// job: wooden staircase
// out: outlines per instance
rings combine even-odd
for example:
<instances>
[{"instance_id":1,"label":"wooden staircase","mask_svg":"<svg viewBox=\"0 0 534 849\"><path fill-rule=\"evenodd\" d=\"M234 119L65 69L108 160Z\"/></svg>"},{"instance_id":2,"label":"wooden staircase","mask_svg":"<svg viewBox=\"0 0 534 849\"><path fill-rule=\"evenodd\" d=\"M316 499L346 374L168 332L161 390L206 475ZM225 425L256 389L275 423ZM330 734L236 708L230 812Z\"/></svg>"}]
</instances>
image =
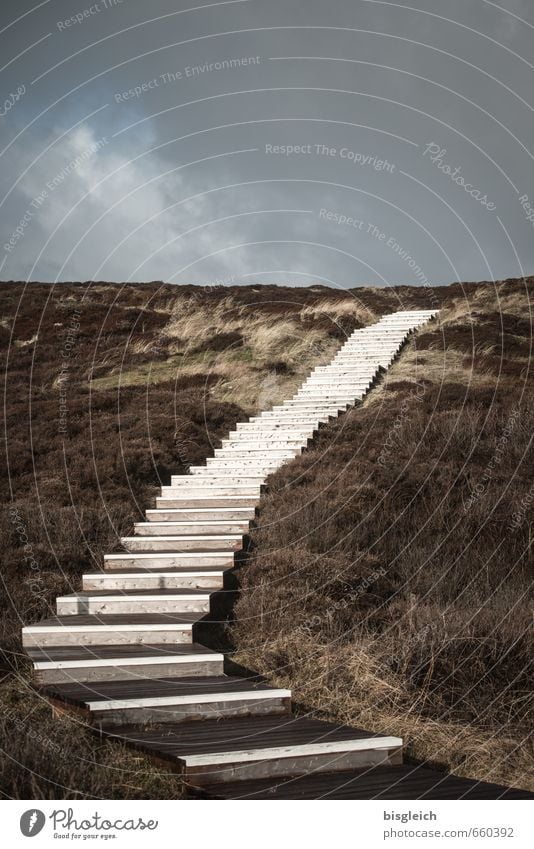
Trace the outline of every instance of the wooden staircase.
<instances>
[{"instance_id":1,"label":"wooden staircase","mask_svg":"<svg viewBox=\"0 0 534 849\"><path fill-rule=\"evenodd\" d=\"M36 684L57 708L78 710L92 726L172 765L192 791L230 798L247 797L247 786L265 788L265 783L288 786L297 781L302 798L313 796L313 786L354 786L354 799L363 790L353 782L360 775L394 770L402 765L402 740L292 714L290 692L253 678L224 674L224 656L194 641L200 622L205 627L252 520L266 476L303 451L320 425L362 400L380 373L392 363L409 334L436 315L431 310L389 314L373 325L354 332L328 366L316 368L291 400L238 425L204 466L192 468L190 474L173 476L142 523L135 524L133 535L122 539L124 551L104 557L103 572L84 574L82 591L57 598L57 616L23 628L23 646L34 664Z\"/></svg>"}]
</instances>

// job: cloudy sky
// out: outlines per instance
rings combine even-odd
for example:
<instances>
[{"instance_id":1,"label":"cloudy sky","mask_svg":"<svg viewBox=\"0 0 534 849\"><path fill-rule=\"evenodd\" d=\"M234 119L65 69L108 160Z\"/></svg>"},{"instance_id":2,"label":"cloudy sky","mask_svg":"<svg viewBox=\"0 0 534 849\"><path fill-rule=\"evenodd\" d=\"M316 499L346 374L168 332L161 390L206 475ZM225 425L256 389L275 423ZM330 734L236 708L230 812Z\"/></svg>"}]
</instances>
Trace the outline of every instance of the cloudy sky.
<instances>
[{"instance_id":1,"label":"cloudy sky","mask_svg":"<svg viewBox=\"0 0 534 849\"><path fill-rule=\"evenodd\" d=\"M2 94L0 98L0 278L4 280L82 280L194 282L283 282L301 286L320 281L338 287L408 283L436 285L457 280L489 280L534 273L534 162L533 137L534 5L526 0L447 0L410 0L405 4L375 0L230 0L208 3L179 0L43 0L2 0L0 21Z\"/></svg>"}]
</instances>

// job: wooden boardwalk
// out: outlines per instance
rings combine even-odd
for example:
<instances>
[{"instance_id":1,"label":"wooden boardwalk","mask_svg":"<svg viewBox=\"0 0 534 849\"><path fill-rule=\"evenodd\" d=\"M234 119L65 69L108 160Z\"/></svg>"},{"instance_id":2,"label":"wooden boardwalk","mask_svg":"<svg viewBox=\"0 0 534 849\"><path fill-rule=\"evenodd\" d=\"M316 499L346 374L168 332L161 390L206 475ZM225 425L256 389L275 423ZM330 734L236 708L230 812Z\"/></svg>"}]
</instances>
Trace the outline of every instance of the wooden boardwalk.
<instances>
[{"instance_id":1,"label":"wooden boardwalk","mask_svg":"<svg viewBox=\"0 0 534 849\"><path fill-rule=\"evenodd\" d=\"M478 798L494 798L506 792L503 788L442 776L436 772L402 765L402 739L293 715L290 692L256 678L224 674L224 656L195 641L200 628L206 629L247 532L267 476L305 449L319 427L362 399L380 373L392 363L409 334L434 316L430 311L392 313L371 326L354 332L327 367L316 368L292 399L237 426L205 466L193 467L190 474L174 476L130 537L122 539L124 552L104 556L103 571L84 575L82 591L57 598L57 616L23 629L23 644L34 665L36 684L57 708L77 711L96 729L172 766L193 795L215 798L458 798L466 794Z\"/></svg>"}]
</instances>

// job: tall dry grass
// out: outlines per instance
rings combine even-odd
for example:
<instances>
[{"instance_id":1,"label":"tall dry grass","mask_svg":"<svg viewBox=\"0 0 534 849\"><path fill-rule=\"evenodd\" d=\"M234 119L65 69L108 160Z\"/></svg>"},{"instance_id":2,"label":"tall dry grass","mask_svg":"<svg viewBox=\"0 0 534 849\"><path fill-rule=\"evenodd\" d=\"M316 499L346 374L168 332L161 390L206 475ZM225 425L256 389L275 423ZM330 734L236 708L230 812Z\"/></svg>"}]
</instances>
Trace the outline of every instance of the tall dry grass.
<instances>
[{"instance_id":1,"label":"tall dry grass","mask_svg":"<svg viewBox=\"0 0 534 849\"><path fill-rule=\"evenodd\" d=\"M317 449L273 480L273 493L263 504L255 556L243 574L244 589L239 608L238 649L249 662L290 683L302 704L377 730L390 728L406 736L411 752L423 757L440 750L458 770L521 783L527 747L519 743L528 702L519 673L526 655L523 561L510 568L529 539L529 521L507 543L506 578L501 555L489 560L487 547L501 538L504 504L478 500L455 535L459 549L439 543L458 514L459 506L430 496L475 485L492 455L494 437L519 395L526 355L524 326L506 325L506 375L499 355L500 325L466 316L466 303L489 316L496 311L494 285L436 289L447 308L466 318L457 323L452 311L444 323L453 327L405 354L351 425L340 423L319 438ZM0 352L6 402L5 438L0 447L7 472L2 481L4 503L17 511L38 567L39 584L24 555L24 540L6 509L0 515L3 545L0 647L4 681L3 704L18 711L2 714L2 793L19 798L107 797L112 798L176 798L177 780L153 769L147 760L101 744L80 727L52 722L47 704L32 698L20 644L20 626L50 614L57 594L79 589L81 573L99 568L103 558L142 516L161 484L210 455L236 421L287 396L314 364L327 361L354 324L393 309L433 306L432 294L417 288L365 289L350 293L277 287L238 287L216 290L159 285L67 284L53 288L35 283L24 297L22 284L0 285L4 305ZM58 384L65 333L74 309L81 313L67 386L67 431L58 433ZM401 443L389 452L389 465L377 469L377 458L412 387L414 369L429 393L423 415L417 396L400 421ZM501 285L498 298L510 305L508 316L529 318L522 280ZM514 505L531 484L521 462L508 497ZM484 684L466 693L470 661L480 680L481 662L491 671ZM479 329L476 344L491 345L493 354L471 352L471 323ZM442 449L446 461L427 486L425 475ZM465 613L483 606L489 592L496 602L468 623ZM62 744L69 757L58 763L46 739ZM492 403L496 382L508 391L498 409ZM454 557L471 537L474 542L457 564ZM458 669L459 646L466 647L468 662ZM34 738L22 731L27 709ZM457 693L466 695L463 715L455 704ZM495 617L501 608L510 614L495 628ZM495 416L485 425L485 411L491 407ZM484 527L484 546L473 532ZM443 630L445 595L450 611ZM397 518L391 531L383 516ZM297 469L300 479L285 490ZM532 426L525 417L521 433Z\"/></svg>"},{"instance_id":2,"label":"tall dry grass","mask_svg":"<svg viewBox=\"0 0 534 849\"><path fill-rule=\"evenodd\" d=\"M302 708L334 720L404 737L409 756L443 764L462 775L534 789L532 730L533 712L533 581L534 502L531 471L534 466L534 386L530 372L530 298L519 290L507 297L486 287L467 302L454 298L444 307L440 322L420 332L362 407L325 428L311 450L273 475L253 534L250 560L239 570L242 589L236 612L235 638L238 661L290 687ZM511 312L501 310L503 300L511 305Z\"/></svg>"}]
</instances>

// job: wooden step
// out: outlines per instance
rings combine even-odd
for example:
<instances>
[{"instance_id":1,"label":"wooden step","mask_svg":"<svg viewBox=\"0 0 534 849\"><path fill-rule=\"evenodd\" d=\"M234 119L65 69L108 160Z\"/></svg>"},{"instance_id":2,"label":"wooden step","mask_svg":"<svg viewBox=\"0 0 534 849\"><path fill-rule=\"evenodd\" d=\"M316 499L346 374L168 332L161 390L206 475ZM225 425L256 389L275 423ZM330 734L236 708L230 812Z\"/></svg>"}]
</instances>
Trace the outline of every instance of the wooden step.
<instances>
[{"instance_id":1,"label":"wooden step","mask_svg":"<svg viewBox=\"0 0 534 849\"><path fill-rule=\"evenodd\" d=\"M269 440L269 445L276 450L283 451L287 448L292 449L299 449L299 454L308 444L308 440L302 437L301 439L288 441L280 440ZM266 444L267 440L266 441L261 433L255 440L251 435L247 441L236 441L229 444L234 448L240 448L244 451L249 451L255 448ZM206 468L217 467L217 460L220 458L208 458ZM275 458L268 461L263 460L263 464L268 466L271 465L280 458ZM245 469L253 468L254 460L251 460L249 455L248 465L243 467Z\"/></svg>"},{"instance_id":2,"label":"wooden step","mask_svg":"<svg viewBox=\"0 0 534 849\"><path fill-rule=\"evenodd\" d=\"M300 402L300 405L292 399L287 399L283 404L273 408L273 410L276 414L293 415L293 416L305 413L312 415L317 415L323 413L336 416L343 412L349 406L349 402L345 400L326 400L313 403L309 401L304 404Z\"/></svg>"},{"instance_id":3,"label":"wooden step","mask_svg":"<svg viewBox=\"0 0 534 849\"><path fill-rule=\"evenodd\" d=\"M328 422L337 417L339 411L336 409L335 414L329 411L325 413L316 411L312 413L290 410L283 408L281 410L273 411L272 410L260 415L257 419L251 420L252 424L262 429L266 427L273 429L280 428L295 427L299 427L304 424L317 430L320 425Z\"/></svg>"},{"instance_id":4,"label":"wooden step","mask_svg":"<svg viewBox=\"0 0 534 849\"><path fill-rule=\"evenodd\" d=\"M261 474L257 469L272 468L292 459L303 452L300 446L298 451L279 449L276 456L267 457L260 449L238 449L222 453L213 458L209 458L209 463L202 474L198 473L204 485L204 478L207 474L209 478L221 481L228 478L217 463L230 462L249 465L242 465L244 475L256 475Z\"/></svg>"},{"instance_id":5,"label":"wooden step","mask_svg":"<svg viewBox=\"0 0 534 849\"><path fill-rule=\"evenodd\" d=\"M121 734L142 751L165 758L181 769L184 780L191 785L217 784L239 781L245 786L246 782L268 778L278 778L400 763L402 756L402 740L397 737L374 735L359 729L333 725L318 720L290 717L251 717L247 719L227 719L222 722L189 723L169 729L142 730L131 727L121 729Z\"/></svg>"},{"instance_id":6,"label":"wooden step","mask_svg":"<svg viewBox=\"0 0 534 849\"><path fill-rule=\"evenodd\" d=\"M306 381L302 383L300 389L306 389L312 387L327 391L332 388L352 388L356 386L367 388L371 385L376 377L376 370L366 370L366 373L353 373L343 374L331 372L326 374L311 375Z\"/></svg>"},{"instance_id":7,"label":"wooden step","mask_svg":"<svg viewBox=\"0 0 534 849\"><path fill-rule=\"evenodd\" d=\"M341 348L338 354L353 348L360 350L361 349L369 355L382 348L387 347L393 348L403 343L408 337L407 333L397 330L391 330L386 333L372 335L368 334L357 335L348 340Z\"/></svg>"},{"instance_id":8,"label":"wooden step","mask_svg":"<svg viewBox=\"0 0 534 849\"><path fill-rule=\"evenodd\" d=\"M342 348L331 361L332 364L349 355L354 357L358 357L359 362L364 362L366 357L369 361L377 356L381 356L385 354L394 354L399 350L402 345L402 340L398 341L376 342L372 343L368 341L361 340L349 346Z\"/></svg>"},{"instance_id":9,"label":"wooden step","mask_svg":"<svg viewBox=\"0 0 534 849\"><path fill-rule=\"evenodd\" d=\"M346 381L352 379L352 373L350 367L344 366L339 366L338 368L327 373L321 373L314 376L313 383L320 383L335 385L341 380ZM367 378L369 385L373 385L376 380L384 373L384 369L377 369Z\"/></svg>"},{"instance_id":10,"label":"wooden step","mask_svg":"<svg viewBox=\"0 0 534 849\"><path fill-rule=\"evenodd\" d=\"M236 456L253 459L257 458L274 459L284 459L296 456L301 453L301 447L299 446L292 448L286 448L280 449L266 444L262 446L255 446L247 450L241 446L231 447L227 447L223 449L216 449L214 453L214 458L228 458Z\"/></svg>"},{"instance_id":11,"label":"wooden step","mask_svg":"<svg viewBox=\"0 0 534 849\"><path fill-rule=\"evenodd\" d=\"M161 678L141 680L112 681L89 685L75 682L53 685L46 688L47 695L55 701L62 702L90 712L90 721L97 725L108 727L128 723L175 723L204 720L223 719L230 717L275 715L281 717L289 715L291 691L268 686L251 679L223 675L217 676L182 678Z\"/></svg>"},{"instance_id":12,"label":"wooden step","mask_svg":"<svg viewBox=\"0 0 534 849\"><path fill-rule=\"evenodd\" d=\"M52 617L37 624L23 628L23 644L25 648L34 647L86 645L152 644L171 643L193 643L192 632L194 623L203 618L205 614L193 613L179 614L84 615Z\"/></svg>"},{"instance_id":13,"label":"wooden step","mask_svg":"<svg viewBox=\"0 0 534 849\"><path fill-rule=\"evenodd\" d=\"M280 405L278 408L274 408L277 414L279 413L287 416L297 418L303 413L313 412L314 416L317 411L319 405L313 405L309 404L305 405L300 405L293 402L285 402L284 405ZM323 408L330 418L335 418L341 413L345 412L350 405L349 402L343 402L328 406Z\"/></svg>"},{"instance_id":14,"label":"wooden step","mask_svg":"<svg viewBox=\"0 0 534 849\"><path fill-rule=\"evenodd\" d=\"M140 571L128 572L121 570L90 573L82 575L82 582L83 590L146 590L169 589L198 589L214 591L222 589L224 584L224 569L199 569L195 570L185 569L170 569L161 571Z\"/></svg>"},{"instance_id":15,"label":"wooden step","mask_svg":"<svg viewBox=\"0 0 534 849\"><path fill-rule=\"evenodd\" d=\"M375 376L380 373L380 369L376 365L374 360L365 366L359 366L356 364L352 366L346 365L332 365L324 367L319 367L311 373L311 377L325 379L331 376L336 378L341 377L360 376L365 378L368 375Z\"/></svg>"},{"instance_id":16,"label":"wooden step","mask_svg":"<svg viewBox=\"0 0 534 849\"><path fill-rule=\"evenodd\" d=\"M207 459L207 466L195 471L199 476L209 475L218 477L221 473L216 470L223 468L223 464L232 463L243 469L243 474L252 475L258 475L258 470L274 468L287 459L291 459L296 454L291 454L286 457L275 457L267 458L260 456L255 457L248 453L244 453L251 449L243 448L242 453L238 452L227 454L222 454L216 457ZM279 450L283 451L283 447Z\"/></svg>"},{"instance_id":17,"label":"wooden step","mask_svg":"<svg viewBox=\"0 0 534 849\"><path fill-rule=\"evenodd\" d=\"M335 401L336 405L342 408L347 408L360 401L363 397L365 393L355 390L354 391L341 394L333 394L327 401ZM288 401L287 405L295 408L304 407L318 403L321 403L321 399L312 393L304 394L296 396Z\"/></svg>"},{"instance_id":18,"label":"wooden step","mask_svg":"<svg viewBox=\"0 0 534 849\"><path fill-rule=\"evenodd\" d=\"M115 553L104 556L104 569L133 571L143 569L147 570L178 569L184 568L204 570L208 568L230 569L234 563L234 552L224 551L220 552L204 551L186 553L164 552L156 554L148 553Z\"/></svg>"},{"instance_id":19,"label":"wooden step","mask_svg":"<svg viewBox=\"0 0 534 849\"><path fill-rule=\"evenodd\" d=\"M260 417L251 418L249 422L237 425L236 435L241 436L245 433L257 432L258 431L270 433L285 432L289 433L296 432L298 433L307 432L313 427L314 432L319 429L320 423L316 422L314 417L303 417L301 421L289 422L283 419Z\"/></svg>"},{"instance_id":20,"label":"wooden step","mask_svg":"<svg viewBox=\"0 0 534 849\"><path fill-rule=\"evenodd\" d=\"M246 433L240 437L223 440L223 447L233 448L238 447L251 449L261 445L267 445L271 448L280 450L287 447L298 448L308 444L311 437L307 434L299 435L295 435L290 433L278 432L272 433L272 431L265 430L257 432L253 431Z\"/></svg>"},{"instance_id":21,"label":"wooden step","mask_svg":"<svg viewBox=\"0 0 534 849\"><path fill-rule=\"evenodd\" d=\"M292 423L287 421L278 423L264 420L264 422L252 423L250 427L247 431L238 431L238 437L232 444L238 444L241 440L246 441L251 440L255 442L260 439L275 443L287 439L293 439L291 433ZM302 440L302 444L307 444L310 439L318 432L319 428L317 427L312 430L311 425L305 434L295 432L295 440Z\"/></svg>"},{"instance_id":22,"label":"wooden step","mask_svg":"<svg viewBox=\"0 0 534 849\"><path fill-rule=\"evenodd\" d=\"M148 536L122 537L121 542L126 551L139 552L162 551L179 553L189 551L203 552L208 551L239 551L243 546L243 534L217 534L212 536L200 534L196 536Z\"/></svg>"},{"instance_id":23,"label":"wooden step","mask_svg":"<svg viewBox=\"0 0 534 849\"><path fill-rule=\"evenodd\" d=\"M256 460L245 460L239 457L234 457L233 459L215 458L203 473L197 473L201 480L214 474L235 475L246 465L247 470L253 470L255 474L261 476L261 480L264 482L267 475L278 468L291 458L276 458L268 463L260 459Z\"/></svg>"},{"instance_id":24,"label":"wooden step","mask_svg":"<svg viewBox=\"0 0 534 849\"><path fill-rule=\"evenodd\" d=\"M302 447L297 451L286 451L282 448L278 452L280 456L265 457L260 450L256 451L247 449L230 451L209 459L209 463L203 473L198 473L203 485L207 479L216 479L223 480L229 477L220 464L225 463L233 463L235 468L243 468L243 474L252 475L263 475L261 470L275 468L289 461L302 453ZM230 479L235 475L234 471Z\"/></svg>"},{"instance_id":25,"label":"wooden step","mask_svg":"<svg viewBox=\"0 0 534 849\"><path fill-rule=\"evenodd\" d=\"M432 769L424 765L408 764L407 765L380 766L347 771L314 773L286 778L228 782L198 787L189 786L189 795L195 798L229 800L325 800L394 800L398 801L415 800L503 800L534 799L533 793L482 781L463 778Z\"/></svg>"},{"instance_id":26,"label":"wooden step","mask_svg":"<svg viewBox=\"0 0 534 849\"><path fill-rule=\"evenodd\" d=\"M215 471L217 461L239 461L243 463L243 475L251 475L255 474L254 468L258 465L269 467L276 463L288 461L302 453L303 447L302 443L295 446L283 446L266 450L262 443L258 442L249 447L242 447L237 442L225 450L221 449L219 454L207 459L206 469Z\"/></svg>"},{"instance_id":27,"label":"wooden step","mask_svg":"<svg viewBox=\"0 0 534 849\"><path fill-rule=\"evenodd\" d=\"M285 402L283 409L290 410L294 413L303 410L310 410L322 405L313 403L315 402L303 399L305 400L290 400ZM359 400L358 396L354 394L353 398L345 398L337 400L334 407L329 404L328 409L334 409L339 413L345 412L349 407L353 405L354 401Z\"/></svg>"},{"instance_id":28,"label":"wooden step","mask_svg":"<svg viewBox=\"0 0 534 849\"><path fill-rule=\"evenodd\" d=\"M361 363L361 354L357 351L347 351L335 358L332 362L332 366L337 367L341 365L347 366L351 366L354 364ZM384 360L390 362L393 360L399 351L389 348L383 350L374 352L373 361L378 364L382 363Z\"/></svg>"},{"instance_id":29,"label":"wooden step","mask_svg":"<svg viewBox=\"0 0 534 849\"><path fill-rule=\"evenodd\" d=\"M226 444L237 444L251 440L255 441L260 437L270 444L279 441L289 442L293 441L298 442L310 440L313 436L314 432L309 424L304 427L298 427L288 426L285 428L280 425L274 427L267 427L251 422L248 427L230 433L227 439L222 440L222 447Z\"/></svg>"},{"instance_id":30,"label":"wooden step","mask_svg":"<svg viewBox=\"0 0 534 849\"><path fill-rule=\"evenodd\" d=\"M210 605L210 593L205 590L193 589L166 589L158 588L153 590L139 589L115 591L107 589L101 590L89 590L57 597L56 601L57 615L62 616L90 614L94 615L111 614L190 613L208 613Z\"/></svg>"},{"instance_id":31,"label":"wooden step","mask_svg":"<svg viewBox=\"0 0 534 849\"><path fill-rule=\"evenodd\" d=\"M223 674L224 656L196 643L188 644L80 646L64 646L45 648L28 648L27 652L34 665L36 683L40 685L48 684L134 680L143 680L151 678L176 678L198 676L219 676Z\"/></svg>"},{"instance_id":32,"label":"wooden step","mask_svg":"<svg viewBox=\"0 0 534 849\"><path fill-rule=\"evenodd\" d=\"M355 381L351 375L347 375L346 378L339 375L330 375L323 378L316 377L302 384L297 394L300 395L312 392L319 397L328 398L333 391L339 392L340 390L344 392L350 392L355 389L359 391L366 392L373 383L373 378L364 378L360 377Z\"/></svg>"},{"instance_id":33,"label":"wooden step","mask_svg":"<svg viewBox=\"0 0 534 849\"><path fill-rule=\"evenodd\" d=\"M228 463L232 464L232 475L231 479L236 479L243 480L243 475L254 476L255 480L263 482L265 475L263 470L269 470L276 467L279 461L275 458L268 460L261 458L240 457L239 455L231 457L222 456L214 458L208 458L208 464L204 467L199 468L195 470L195 477L204 482L205 478L215 478L221 480L228 480L228 476L224 469Z\"/></svg>"},{"instance_id":34,"label":"wooden step","mask_svg":"<svg viewBox=\"0 0 534 849\"><path fill-rule=\"evenodd\" d=\"M370 375L374 376L378 370L375 362L375 358L373 358L353 365L353 366L345 368L344 373L351 376L365 378ZM312 370L307 380L317 377L325 377L329 375L339 373L340 366L330 364L326 366L319 366Z\"/></svg>"},{"instance_id":35,"label":"wooden step","mask_svg":"<svg viewBox=\"0 0 534 849\"><path fill-rule=\"evenodd\" d=\"M173 509L186 509L191 510L196 509L243 508L255 509L259 499L258 495L246 496L226 496L215 494L207 493L207 495L191 497L190 494L180 493L179 495L167 496L161 496L156 498L156 510L162 509L166 510Z\"/></svg>"},{"instance_id":36,"label":"wooden step","mask_svg":"<svg viewBox=\"0 0 534 849\"><path fill-rule=\"evenodd\" d=\"M216 507L212 508L190 508L150 509L146 511L146 517L148 521L161 522L187 521L198 523L204 522L227 521L242 520L240 521L254 520L256 511L254 507Z\"/></svg>"},{"instance_id":37,"label":"wooden step","mask_svg":"<svg viewBox=\"0 0 534 849\"><path fill-rule=\"evenodd\" d=\"M317 379L303 384L292 397L299 397L304 394L308 395L312 393L320 400L324 402L344 396L355 391L363 394L368 391L373 381L369 378L363 379L360 377L356 379L350 377L346 379L340 379L337 377L331 376L323 381Z\"/></svg>"},{"instance_id":38,"label":"wooden step","mask_svg":"<svg viewBox=\"0 0 534 849\"><path fill-rule=\"evenodd\" d=\"M134 523L134 534L143 536L152 535L164 535L175 536L184 535L188 536L209 535L231 535L248 533L250 520L212 520L195 522L189 521L153 521Z\"/></svg>"},{"instance_id":39,"label":"wooden step","mask_svg":"<svg viewBox=\"0 0 534 849\"><path fill-rule=\"evenodd\" d=\"M361 337L346 344L339 352L337 356L343 355L347 352L352 352L365 353L370 356L378 352L398 349L407 339L406 334L400 334L397 332L392 332L381 338L377 337L373 338L365 338Z\"/></svg>"},{"instance_id":40,"label":"wooden step","mask_svg":"<svg viewBox=\"0 0 534 849\"><path fill-rule=\"evenodd\" d=\"M328 409L316 409L309 411L298 411L298 416L295 411L291 411L287 409L282 405L276 405L275 407L261 413L249 421L254 424L259 424L263 426L267 423L277 426L287 426L288 422L292 427L303 426L317 426L337 416L338 412L337 407L333 413Z\"/></svg>"},{"instance_id":41,"label":"wooden step","mask_svg":"<svg viewBox=\"0 0 534 849\"><path fill-rule=\"evenodd\" d=\"M171 488L179 490L181 488L188 489L192 486L207 486L226 487L228 483L242 485L250 485L260 488L262 481L262 477L258 474L253 466L248 467L244 466L241 474L230 478L223 474L218 473L214 470L210 470L210 465L203 466L195 467L194 474L188 475L186 480L180 479L180 476L174 476L171 480ZM220 458L216 457L214 458L207 458L210 464L215 460ZM209 472L209 482L202 477ZM163 487L162 491L167 489L167 487ZM220 459L224 459L224 454Z\"/></svg>"},{"instance_id":42,"label":"wooden step","mask_svg":"<svg viewBox=\"0 0 534 849\"><path fill-rule=\"evenodd\" d=\"M309 403L321 402L325 400L330 401L346 403L351 403L353 398L361 398L367 390L360 386L351 388L339 388L335 387L329 391L323 391L312 388L302 390L293 396L288 403L292 403L293 401Z\"/></svg>"},{"instance_id":43,"label":"wooden step","mask_svg":"<svg viewBox=\"0 0 534 849\"><path fill-rule=\"evenodd\" d=\"M347 353L358 353L358 362L354 364L356 367L360 366L376 364L377 359L382 357L384 353L383 349L376 350L371 352L365 345L362 345L359 350L353 347L351 350L342 348L332 359L328 365L323 366L319 366L316 368L327 370L331 368L335 368L336 364L343 355ZM391 351L394 352L397 350L397 346L387 346L387 352Z\"/></svg>"},{"instance_id":44,"label":"wooden step","mask_svg":"<svg viewBox=\"0 0 534 849\"><path fill-rule=\"evenodd\" d=\"M191 474L202 477L208 475L220 477L220 473L216 473L216 470L222 468L222 463L239 461L242 465L242 475L253 476L257 478L261 469L266 468L271 468L276 462L278 458L264 459L266 458L236 457L226 458L224 454L219 457L208 457L206 466L198 467L191 469Z\"/></svg>"},{"instance_id":45,"label":"wooden step","mask_svg":"<svg viewBox=\"0 0 534 849\"><path fill-rule=\"evenodd\" d=\"M185 485L163 486L161 489L162 497L172 497L186 495L191 498L199 499L209 496L229 497L230 496L241 496L250 498L259 497L261 490L261 484L241 484L223 483L215 481L211 482L198 482L195 477L190 477Z\"/></svg>"}]
</instances>

